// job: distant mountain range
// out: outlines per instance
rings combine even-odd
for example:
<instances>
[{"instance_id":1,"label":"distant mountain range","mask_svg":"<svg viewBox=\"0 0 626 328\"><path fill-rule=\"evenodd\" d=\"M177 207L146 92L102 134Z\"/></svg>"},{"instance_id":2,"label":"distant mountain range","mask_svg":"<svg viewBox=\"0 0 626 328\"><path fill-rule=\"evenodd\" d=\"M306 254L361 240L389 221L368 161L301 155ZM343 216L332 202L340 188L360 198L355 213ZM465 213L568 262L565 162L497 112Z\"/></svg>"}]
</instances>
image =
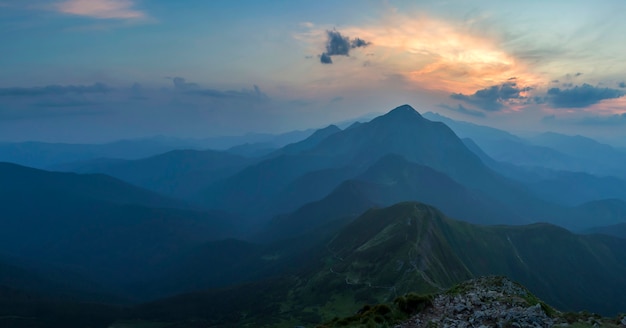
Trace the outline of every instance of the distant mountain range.
<instances>
[{"instance_id":1,"label":"distant mountain range","mask_svg":"<svg viewBox=\"0 0 626 328\"><path fill-rule=\"evenodd\" d=\"M317 194L319 198L328 193L344 179L353 177L365 171L382 157L389 154L400 155L408 161L432 168L441 172L466 187L485 193L500 202L507 203L515 207L515 212L536 208L542 201L524 193L521 188L514 183L503 178L485 166L479 158L466 147L463 143L451 130L441 123L434 123L425 119L409 106L401 106L384 115L369 122L335 133L320 141L315 147L299 152L287 152L277 157L273 157L255 164L228 178L213 185L198 200L203 199L210 207L214 207L248 216L261 212L268 214L279 214L266 206L276 202L273 198L285 194L285 190L289 189L293 199L299 199L299 203L281 197L283 202L291 204L295 207L317 199L298 196L301 194L312 195L308 190L296 190L292 187L298 180L313 172L324 172L335 174L333 170L346 168L350 174L339 175L337 180L325 183L323 188Z\"/></svg>"},{"instance_id":2,"label":"distant mountain range","mask_svg":"<svg viewBox=\"0 0 626 328\"><path fill-rule=\"evenodd\" d=\"M34 160L74 173L45 171L12 163L0 163L0 306L0 325L16 326L16 318L28 317L21 326L56 326L66 318L76 318L76 326L110 327L114 322L163 325L168 327L245 325L262 327L311 325L332 321L334 316L351 316L366 303L390 302L407 292L440 292L464 280L486 275L502 275L523 283L533 292L559 309L615 314L626 309L626 300L620 291L626 290L626 240L622 232L626 219L626 181L621 176L621 150L585 138L548 134L527 140L501 130L458 122L431 113L423 116L406 104L368 122L356 123L342 129L334 125L315 131L301 132L219 150L173 149L134 158L80 157L96 148L25 146L22 159L41 150Z\"/></svg>"},{"instance_id":3,"label":"distant mountain range","mask_svg":"<svg viewBox=\"0 0 626 328\"><path fill-rule=\"evenodd\" d=\"M273 150L308 137L314 130L295 131L279 134L250 134L242 136L226 136L201 139L183 139L159 136L150 138L132 139L99 144L77 144L37 142L33 141L12 143L8 142L0 143L0 161L9 162L42 169L49 169L66 168L68 164L97 159L138 159L156 155L174 150L189 149L197 150L214 149L224 150L232 148L234 154L255 156L259 150L269 149ZM247 147L232 147L245 145Z\"/></svg>"},{"instance_id":4,"label":"distant mountain range","mask_svg":"<svg viewBox=\"0 0 626 328\"><path fill-rule=\"evenodd\" d=\"M423 115L428 119L444 123L449 126L462 138L470 138L487 154L496 161L510 163L520 166L530 166L577 172L580 171L602 176L614 176L626 179L626 170L622 164L626 159L626 152L622 149L616 148L579 135L571 136L550 132L526 139L521 138L504 131L489 127L482 126L466 122L455 121L441 115L429 112Z\"/></svg>"},{"instance_id":5,"label":"distant mountain range","mask_svg":"<svg viewBox=\"0 0 626 328\"><path fill-rule=\"evenodd\" d=\"M111 161L95 160L63 166L63 171L71 171L81 173L103 173L150 190L181 199L190 199L200 191L208 187L214 182L234 174L249 165L257 161L223 151L204 150L175 150L166 153L136 160L119 160Z\"/></svg>"}]
</instances>

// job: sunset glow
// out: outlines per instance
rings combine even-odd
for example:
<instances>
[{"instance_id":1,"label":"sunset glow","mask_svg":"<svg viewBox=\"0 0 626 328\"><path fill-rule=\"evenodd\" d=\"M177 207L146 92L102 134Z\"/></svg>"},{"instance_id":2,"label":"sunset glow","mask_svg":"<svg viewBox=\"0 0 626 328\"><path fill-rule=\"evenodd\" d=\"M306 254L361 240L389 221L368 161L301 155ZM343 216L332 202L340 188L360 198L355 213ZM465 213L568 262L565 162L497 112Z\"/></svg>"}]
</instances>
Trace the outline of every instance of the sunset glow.
<instances>
[{"instance_id":1,"label":"sunset glow","mask_svg":"<svg viewBox=\"0 0 626 328\"><path fill-rule=\"evenodd\" d=\"M0 109L0 139L24 139L23 128L36 125L43 135L64 135L62 125L77 122L94 127L94 140L107 140L107 125L118 124L129 137L173 132L193 136L239 131L283 131L286 125L302 128L324 125L407 103L422 111L432 111L479 123L533 129L558 121L560 117L610 116L625 112L626 64L619 55L625 51L621 34L626 24L616 13L626 10L624 3L610 0L593 7L580 2L554 3L547 7L538 2L515 4L489 1L471 4L464 2L403 3L369 2L353 6L348 3L283 4L246 1L229 3L200 2L189 5L163 1L113 0L30 0L24 3L0 1L0 32L10 44L1 64L0 93L5 107ZM126 122L151 121L142 132ZM553 126L567 132L567 122ZM250 117L244 122L240 121L241 112ZM554 115L555 119L547 121L543 117ZM526 118L521 127L519 116Z\"/></svg>"}]
</instances>

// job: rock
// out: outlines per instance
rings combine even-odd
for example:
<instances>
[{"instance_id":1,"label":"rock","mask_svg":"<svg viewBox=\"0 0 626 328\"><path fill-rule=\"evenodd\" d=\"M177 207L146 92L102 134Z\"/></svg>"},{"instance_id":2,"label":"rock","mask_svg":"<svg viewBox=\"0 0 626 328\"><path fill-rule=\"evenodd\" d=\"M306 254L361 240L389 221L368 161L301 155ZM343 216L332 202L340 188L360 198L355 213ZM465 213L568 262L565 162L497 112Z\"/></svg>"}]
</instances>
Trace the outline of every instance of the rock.
<instances>
[{"instance_id":1,"label":"rock","mask_svg":"<svg viewBox=\"0 0 626 328\"><path fill-rule=\"evenodd\" d=\"M556 322L546 314L540 304L531 304L527 303L529 292L522 286L500 277L488 277L476 279L465 283L459 289L465 292L458 294L439 294L433 301L433 306L421 312L405 323L399 328L418 328L434 326L447 327L517 327L521 328L532 327L540 328L553 326Z\"/></svg>"}]
</instances>

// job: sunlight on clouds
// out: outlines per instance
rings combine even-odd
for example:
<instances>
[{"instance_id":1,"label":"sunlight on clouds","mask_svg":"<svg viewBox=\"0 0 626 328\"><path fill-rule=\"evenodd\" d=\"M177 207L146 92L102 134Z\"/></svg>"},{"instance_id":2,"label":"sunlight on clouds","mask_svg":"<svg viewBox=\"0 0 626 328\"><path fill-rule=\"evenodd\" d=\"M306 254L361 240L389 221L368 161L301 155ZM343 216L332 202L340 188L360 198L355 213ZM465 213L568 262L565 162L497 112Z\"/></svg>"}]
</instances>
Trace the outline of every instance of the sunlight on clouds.
<instances>
[{"instance_id":1,"label":"sunlight on clouds","mask_svg":"<svg viewBox=\"0 0 626 328\"><path fill-rule=\"evenodd\" d=\"M626 97L622 96L622 97L611 99L607 99L600 102L585 109L585 111L597 114L604 115L621 114L626 113Z\"/></svg>"},{"instance_id":2,"label":"sunlight on clouds","mask_svg":"<svg viewBox=\"0 0 626 328\"><path fill-rule=\"evenodd\" d=\"M411 16L390 10L381 20L365 26L351 26L336 28L344 35L360 38L372 43L367 49L367 58L361 52L358 64L352 57L352 66L345 63L349 59L342 59L346 65L332 69L355 76L354 83L358 84L364 74L352 72L359 66L366 66L370 77L373 73L379 76L402 75L408 84L407 88L469 94L478 90L503 83L514 77L519 85L536 87L545 85L546 78L532 72L524 62L506 51L497 37L473 33L466 25L453 23L433 18L424 14ZM321 52L325 41L325 31L333 28L314 25L307 31L294 37L307 41L311 48Z\"/></svg>"},{"instance_id":3,"label":"sunlight on clouds","mask_svg":"<svg viewBox=\"0 0 626 328\"><path fill-rule=\"evenodd\" d=\"M146 15L141 11L133 9L134 3L130 0L68 0L58 4L56 7L59 11L63 13L96 18L101 19L135 19L144 18Z\"/></svg>"},{"instance_id":4,"label":"sunlight on clouds","mask_svg":"<svg viewBox=\"0 0 626 328\"><path fill-rule=\"evenodd\" d=\"M474 35L458 26L422 15L417 17L409 17L394 13L385 19L383 25L364 28L351 28L345 30L347 34L360 35L371 42L383 54L383 58L394 60L398 53L404 53L401 63L397 63L405 76L417 86L421 88L467 93L493 85L502 83L513 77L517 78L518 83L529 85L541 83L542 79L530 72L524 64L500 48L497 40L478 35Z\"/></svg>"}]
</instances>

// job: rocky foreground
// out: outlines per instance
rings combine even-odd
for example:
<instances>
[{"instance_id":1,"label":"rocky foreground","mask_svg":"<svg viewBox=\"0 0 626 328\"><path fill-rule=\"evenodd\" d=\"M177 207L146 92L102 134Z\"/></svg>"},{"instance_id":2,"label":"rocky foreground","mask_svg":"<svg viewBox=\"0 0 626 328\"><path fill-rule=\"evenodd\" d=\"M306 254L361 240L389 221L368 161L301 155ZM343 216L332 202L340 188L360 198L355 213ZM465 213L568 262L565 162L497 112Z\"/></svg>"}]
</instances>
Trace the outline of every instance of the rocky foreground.
<instances>
[{"instance_id":1,"label":"rocky foreground","mask_svg":"<svg viewBox=\"0 0 626 328\"><path fill-rule=\"evenodd\" d=\"M615 319L606 319L599 316L586 313L561 313L542 302L522 286L502 277L484 277L463 283L446 292L434 297L431 305L405 322L396 326L396 328L443 327L529 327L537 328L542 327L626 327L626 316L621 316Z\"/></svg>"}]
</instances>

